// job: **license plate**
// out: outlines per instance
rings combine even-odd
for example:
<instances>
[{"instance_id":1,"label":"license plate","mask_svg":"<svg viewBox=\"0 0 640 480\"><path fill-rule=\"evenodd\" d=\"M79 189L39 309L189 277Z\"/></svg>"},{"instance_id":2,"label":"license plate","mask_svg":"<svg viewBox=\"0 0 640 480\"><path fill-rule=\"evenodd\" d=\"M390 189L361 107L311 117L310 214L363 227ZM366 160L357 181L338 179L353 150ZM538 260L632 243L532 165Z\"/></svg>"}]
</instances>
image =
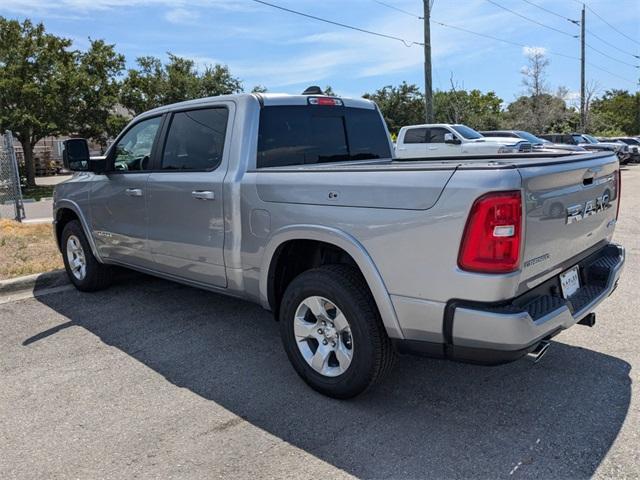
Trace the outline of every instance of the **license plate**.
<instances>
[{"instance_id":1,"label":"license plate","mask_svg":"<svg viewBox=\"0 0 640 480\"><path fill-rule=\"evenodd\" d=\"M570 297L580 288L579 274L578 265L560 275L560 280L563 297L566 299Z\"/></svg>"}]
</instances>

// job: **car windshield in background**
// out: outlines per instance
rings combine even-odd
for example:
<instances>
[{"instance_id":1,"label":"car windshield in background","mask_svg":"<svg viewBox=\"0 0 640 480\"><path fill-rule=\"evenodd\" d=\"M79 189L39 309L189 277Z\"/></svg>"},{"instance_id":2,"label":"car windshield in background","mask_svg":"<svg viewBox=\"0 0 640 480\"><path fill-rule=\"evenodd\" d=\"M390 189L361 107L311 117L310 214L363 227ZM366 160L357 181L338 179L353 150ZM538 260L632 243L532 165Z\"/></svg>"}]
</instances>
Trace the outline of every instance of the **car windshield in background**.
<instances>
[{"instance_id":1,"label":"car windshield in background","mask_svg":"<svg viewBox=\"0 0 640 480\"><path fill-rule=\"evenodd\" d=\"M590 143L594 144L599 142L596 138L590 135L584 134L581 136L584 138Z\"/></svg>"},{"instance_id":2,"label":"car windshield in background","mask_svg":"<svg viewBox=\"0 0 640 480\"><path fill-rule=\"evenodd\" d=\"M539 145L545 142L543 140L528 132L524 131L518 131L517 133L519 137L529 142L533 145Z\"/></svg>"},{"instance_id":3,"label":"car windshield in background","mask_svg":"<svg viewBox=\"0 0 640 480\"><path fill-rule=\"evenodd\" d=\"M470 140L484 138L481 134L473 129L463 125L455 125L451 127L464 138Z\"/></svg>"},{"instance_id":4,"label":"car windshield in background","mask_svg":"<svg viewBox=\"0 0 640 480\"><path fill-rule=\"evenodd\" d=\"M593 142L589 140L586 136L582 135L572 135L573 139L576 144L583 143L593 143Z\"/></svg>"},{"instance_id":5,"label":"car windshield in background","mask_svg":"<svg viewBox=\"0 0 640 480\"><path fill-rule=\"evenodd\" d=\"M260 117L257 168L373 159L390 158L391 154L387 133L384 128L383 121L377 110L373 109L330 106L268 106L261 109Z\"/></svg>"}]
</instances>

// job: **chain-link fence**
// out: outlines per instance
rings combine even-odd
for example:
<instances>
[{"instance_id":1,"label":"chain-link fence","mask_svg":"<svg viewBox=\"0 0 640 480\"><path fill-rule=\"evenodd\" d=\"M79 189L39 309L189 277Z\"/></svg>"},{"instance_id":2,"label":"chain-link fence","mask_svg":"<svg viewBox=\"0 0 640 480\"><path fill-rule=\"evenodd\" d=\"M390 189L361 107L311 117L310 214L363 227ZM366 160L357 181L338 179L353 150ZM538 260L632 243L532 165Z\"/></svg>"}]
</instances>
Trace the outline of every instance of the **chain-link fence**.
<instances>
[{"instance_id":1,"label":"chain-link fence","mask_svg":"<svg viewBox=\"0 0 640 480\"><path fill-rule=\"evenodd\" d=\"M12 218L19 221L25 218L20 182L17 159L13 142L13 136L10 131L6 131L0 138L0 218Z\"/></svg>"}]
</instances>

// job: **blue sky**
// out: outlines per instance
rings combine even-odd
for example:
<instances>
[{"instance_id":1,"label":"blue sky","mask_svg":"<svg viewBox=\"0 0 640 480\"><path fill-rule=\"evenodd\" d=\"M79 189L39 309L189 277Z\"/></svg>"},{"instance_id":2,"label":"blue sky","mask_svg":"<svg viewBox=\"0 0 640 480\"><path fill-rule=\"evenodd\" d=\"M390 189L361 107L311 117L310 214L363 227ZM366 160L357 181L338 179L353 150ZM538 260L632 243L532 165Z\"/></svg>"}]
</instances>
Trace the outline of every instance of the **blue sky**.
<instances>
[{"instance_id":1,"label":"blue sky","mask_svg":"<svg viewBox=\"0 0 640 480\"><path fill-rule=\"evenodd\" d=\"M233 74L241 78L247 91L257 84L265 85L270 91L298 93L311 84L330 85L342 96L354 96L405 80L423 86L423 51L418 45L408 48L401 43L306 19L246 0L171 1L167 0L1 0L0 15L20 19L27 17L44 23L50 31L73 39L77 48L87 48L87 37L104 39L126 55L128 65L133 65L137 56L152 55L166 58L167 51L194 59L198 65L221 63L228 65ZM522 47L508 45L433 24L432 29L434 88L448 89L452 75L458 86L469 89L493 90L508 103L522 92L521 71L526 62ZM432 16L434 20L530 46L579 57L579 40L531 23L484 0L435 0ZM271 0L276 4L356 26L416 41L422 41L422 21L370 0ZM623 64L587 49L587 62L613 72L614 76L588 65L586 79L596 82L600 91L612 88L636 89L640 70ZM588 5L624 33L640 42L640 0L588 0ZM575 94L579 89L579 61L550 54L549 85L554 89L562 84ZM578 35L579 28L522 0L494 0L500 4L559 30ZM640 45L617 33L587 10L587 29L610 44L640 56ZM578 19L581 5L577 0L530 0L564 16ZM588 34L588 43L615 58L634 64L640 61ZM420 15L422 4L421 0L384 0L389 4Z\"/></svg>"}]
</instances>

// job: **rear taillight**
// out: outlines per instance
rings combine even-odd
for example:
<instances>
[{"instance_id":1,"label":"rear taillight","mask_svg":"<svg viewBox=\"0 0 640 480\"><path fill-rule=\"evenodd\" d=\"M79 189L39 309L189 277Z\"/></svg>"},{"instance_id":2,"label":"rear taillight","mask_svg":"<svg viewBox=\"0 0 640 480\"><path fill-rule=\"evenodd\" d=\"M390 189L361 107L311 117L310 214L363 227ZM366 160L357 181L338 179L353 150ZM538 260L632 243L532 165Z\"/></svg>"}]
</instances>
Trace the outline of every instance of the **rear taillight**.
<instances>
[{"instance_id":1,"label":"rear taillight","mask_svg":"<svg viewBox=\"0 0 640 480\"><path fill-rule=\"evenodd\" d=\"M522 237L522 200L520 191L507 191L487 194L477 199L473 205L467 222L461 244L458 260L458 264L461 269L468 271L487 273L506 273L518 270L520 263L520 253Z\"/></svg>"},{"instance_id":2,"label":"rear taillight","mask_svg":"<svg viewBox=\"0 0 640 480\"><path fill-rule=\"evenodd\" d=\"M621 190L622 186L621 173L621 169L618 169L616 177L616 198L617 202L616 211L616 221L619 217L620 206L621 200Z\"/></svg>"}]
</instances>

